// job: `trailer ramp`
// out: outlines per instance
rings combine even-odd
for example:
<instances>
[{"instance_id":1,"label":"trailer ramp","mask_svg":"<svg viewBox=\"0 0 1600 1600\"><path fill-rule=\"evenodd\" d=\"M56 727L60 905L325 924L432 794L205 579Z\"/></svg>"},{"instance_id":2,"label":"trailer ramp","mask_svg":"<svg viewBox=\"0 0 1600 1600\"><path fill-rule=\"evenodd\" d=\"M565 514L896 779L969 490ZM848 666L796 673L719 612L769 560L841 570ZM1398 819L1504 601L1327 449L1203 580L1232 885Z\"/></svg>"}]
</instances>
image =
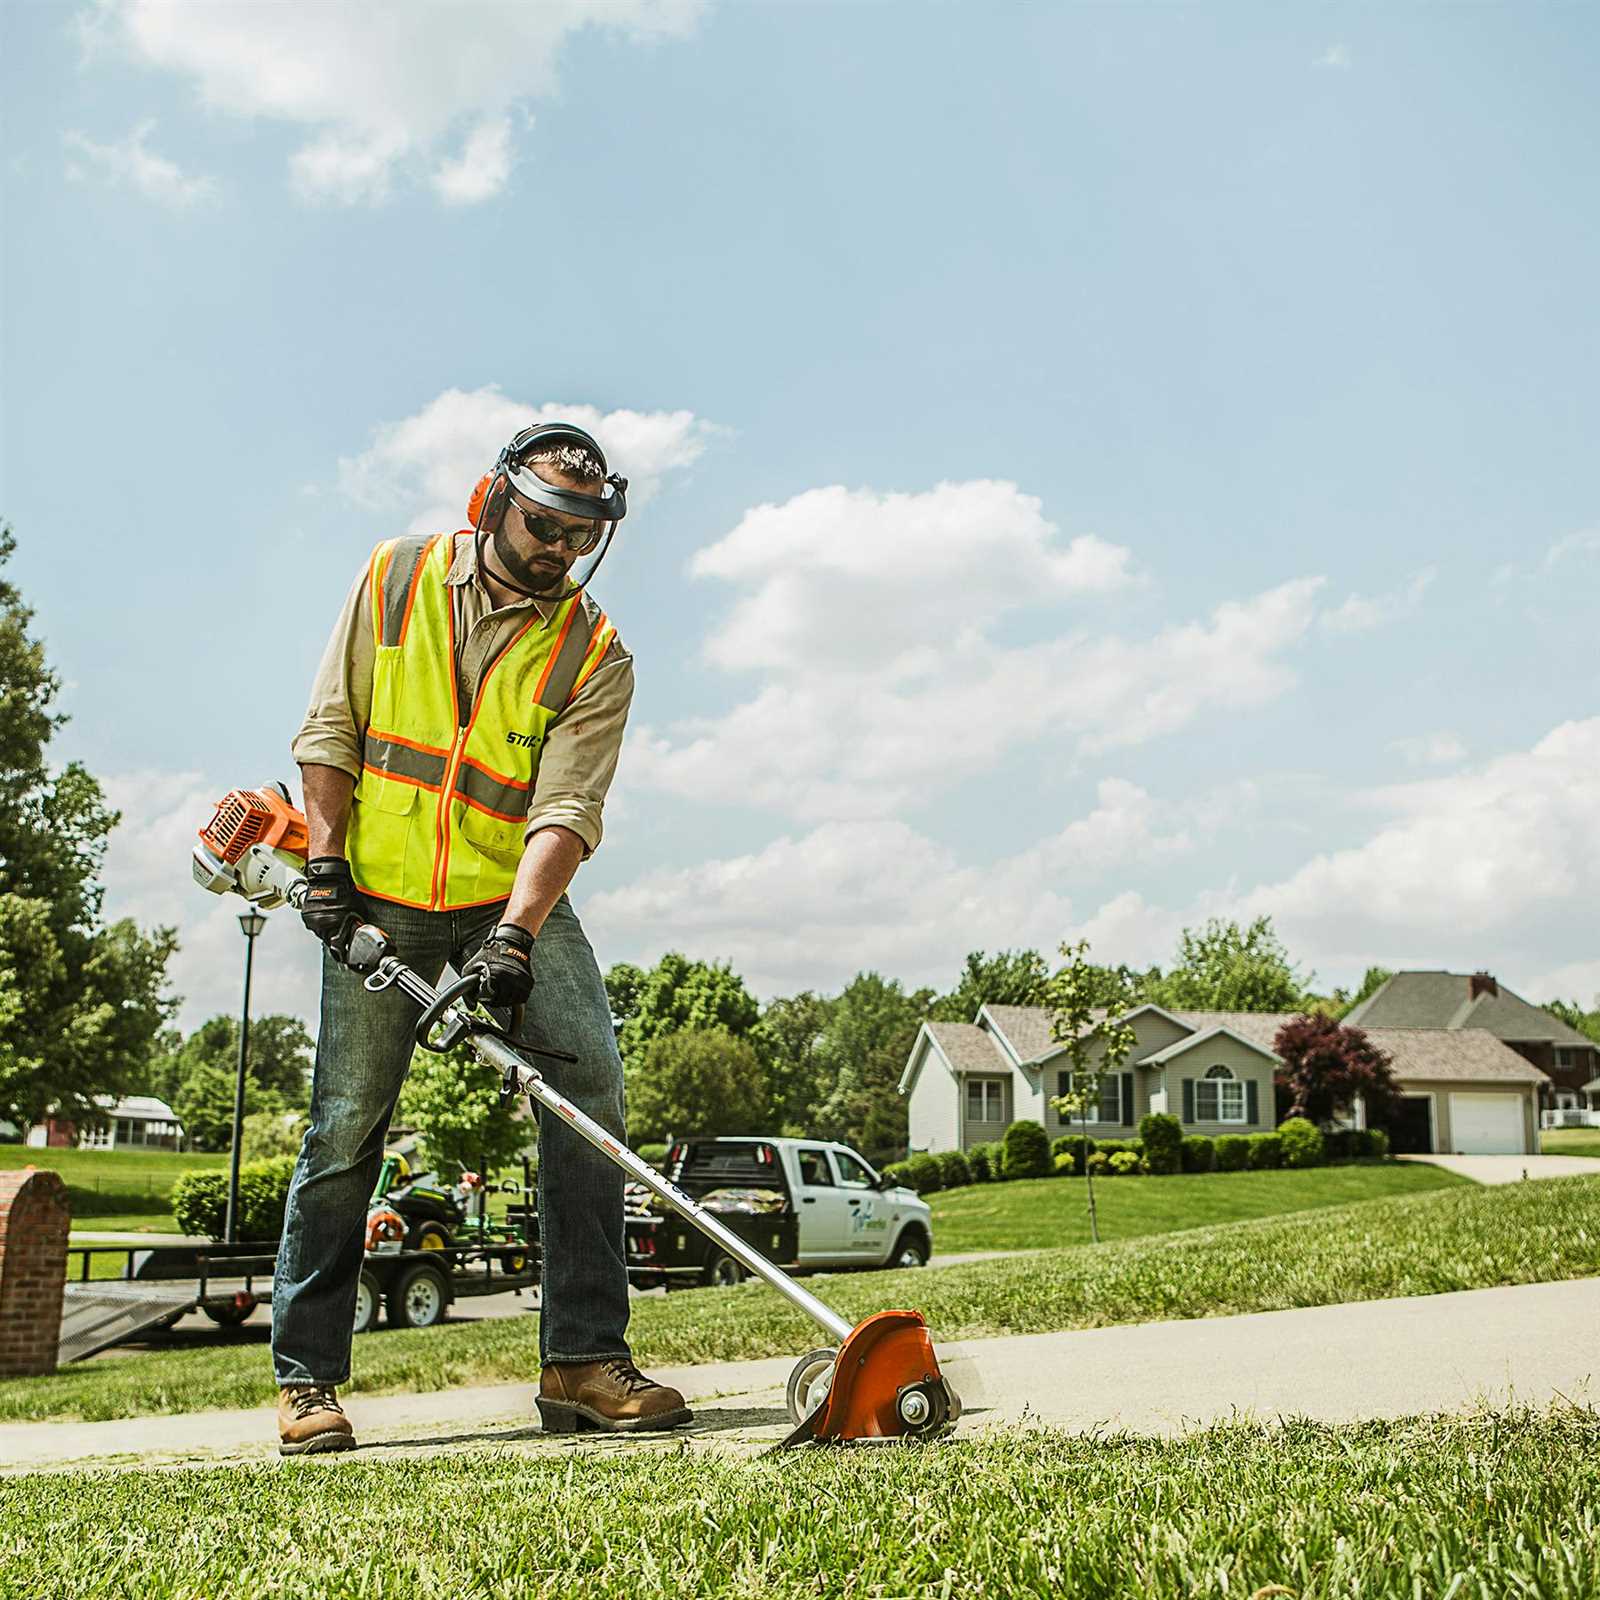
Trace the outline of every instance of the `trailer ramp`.
<instances>
[{"instance_id":1,"label":"trailer ramp","mask_svg":"<svg viewBox=\"0 0 1600 1600\"><path fill-rule=\"evenodd\" d=\"M58 1366L79 1360L148 1331L176 1313L183 1313L197 1304L194 1283L129 1282L125 1280L71 1281L65 1284L58 1354Z\"/></svg>"}]
</instances>

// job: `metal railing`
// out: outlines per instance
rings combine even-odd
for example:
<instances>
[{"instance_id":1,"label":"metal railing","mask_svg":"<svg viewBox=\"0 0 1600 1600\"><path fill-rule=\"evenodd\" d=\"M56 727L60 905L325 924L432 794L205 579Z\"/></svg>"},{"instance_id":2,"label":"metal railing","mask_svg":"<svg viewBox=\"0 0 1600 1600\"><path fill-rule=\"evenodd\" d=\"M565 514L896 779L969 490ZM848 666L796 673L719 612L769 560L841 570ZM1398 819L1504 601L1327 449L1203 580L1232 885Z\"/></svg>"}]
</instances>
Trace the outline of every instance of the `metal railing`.
<instances>
[{"instance_id":1,"label":"metal railing","mask_svg":"<svg viewBox=\"0 0 1600 1600\"><path fill-rule=\"evenodd\" d=\"M1541 1129L1580 1128L1600 1128L1600 1110L1576 1108L1545 1109L1541 1113Z\"/></svg>"}]
</instances>

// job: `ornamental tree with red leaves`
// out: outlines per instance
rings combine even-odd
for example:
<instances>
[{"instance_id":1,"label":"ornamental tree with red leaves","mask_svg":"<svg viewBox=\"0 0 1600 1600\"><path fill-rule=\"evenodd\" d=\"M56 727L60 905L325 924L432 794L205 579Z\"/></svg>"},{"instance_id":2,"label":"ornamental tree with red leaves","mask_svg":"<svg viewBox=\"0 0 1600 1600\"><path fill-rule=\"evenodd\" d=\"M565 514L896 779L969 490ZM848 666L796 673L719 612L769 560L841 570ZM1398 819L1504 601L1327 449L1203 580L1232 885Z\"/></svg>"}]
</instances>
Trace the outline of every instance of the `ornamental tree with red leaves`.
<instances>
[{"instance_id":1,"label":"ornamental tree with red leaves","mask_svg":"<svg viewBox=\"0 0 1600 1600\"><path fill-rule=\"evenodd\" d=\"M1286 1023L1275 1036L1274 1049L1284 1062L1275 1079L1291 1101L1286 1115L1305 1117L1318 1126L1326 1126L1338 1113L1348 1112L1357 1095L1363 1096L1368 1126L1382 1126L1391 1121L1401 1093L1393 1075L1391 1059L1360 1027L1346 1026L1325 1015L1303 1014Z\"/></svg>"}]
</instances>

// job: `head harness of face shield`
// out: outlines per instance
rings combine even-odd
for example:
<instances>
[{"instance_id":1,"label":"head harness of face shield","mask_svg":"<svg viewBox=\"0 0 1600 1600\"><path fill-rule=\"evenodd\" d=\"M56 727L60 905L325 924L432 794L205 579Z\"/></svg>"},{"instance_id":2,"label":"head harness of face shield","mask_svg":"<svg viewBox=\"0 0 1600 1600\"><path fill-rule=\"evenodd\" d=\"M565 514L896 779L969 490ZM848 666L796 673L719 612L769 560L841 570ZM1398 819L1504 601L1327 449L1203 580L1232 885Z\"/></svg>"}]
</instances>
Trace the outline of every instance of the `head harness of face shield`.
<instances>
[{"instance_id":1,"label":"head harness of face shield","mask_svg":"<svg viewBox=\"0 0 1600 1600\"><path fill-rule=\"evenodd\" d=\"M617 525L626 513L627 478L608 472L604 453L592 435L574 425L557 422L534 425L519 432L502 451L493 469L478 481L468 501L468 516L477 540L481 567L483 537L499 532L513 493L518 500L598 523L603 528L593 559L579 582L568 581L559 594L540 593L509 580L508 586L519 593L542 600L564 600L581 591L593 577L608 550ZM600 463L603 476L600 495L562 488L546 482L528 462L542 449L563 443L578 444L591 452Z\"/></svg>"}]
</instances>

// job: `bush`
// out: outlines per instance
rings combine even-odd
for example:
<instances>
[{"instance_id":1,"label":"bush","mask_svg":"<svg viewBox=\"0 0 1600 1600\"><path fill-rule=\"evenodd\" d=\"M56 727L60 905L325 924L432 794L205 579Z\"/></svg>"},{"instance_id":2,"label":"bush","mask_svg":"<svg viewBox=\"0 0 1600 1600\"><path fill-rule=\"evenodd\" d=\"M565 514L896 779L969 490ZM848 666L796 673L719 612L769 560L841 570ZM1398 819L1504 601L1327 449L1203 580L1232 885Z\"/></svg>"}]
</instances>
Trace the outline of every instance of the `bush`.
<instances>
[{"instance_id":1,"label":"bush","mask_svg":"<svg viewBox=\"0 0 1600 1600\"><path fill-rule=\"evenodd\" d=\"M1361 1131L1351 1128L1324 1131L1323 1135L1325 1159L1331 1162L1356 1159L1361 1153L1362 1139Z\"/></svg>"},{"instance_id":2,"label":"bush","mask_svg":"<svg viewBox=\"0 0 1600 1600\"><path fill-rule=\"evenodd\" d=\"M1284 1165L1284 1151L1282 1137L1277 1132L1259 1132L1248 1137L1249 1145L1248 1166L1253 1170L1276 1170Z\"/></svg>"},{"instance_id":3,"label":"bush","mask_svg":"<svg viewBox=\"0 0 1600 1600\"><path fill-rule=\"evenodd\" d=\"M882 1170L882 1176L899 1185L907 1187L912 1187L909 1161L888 1163Z\"/></svg>"},{"instance_id":4,"label":"bush","mask_svg":"<svg viewBox=\"0 0 1600 1600\"><path fill-rule=\"evenodd\" d=\"M939 1165L943 1189L947 1190L967 1186L973 1182L973 1176L967 1156L959 1150L938 1152L935 1158Z\"/></svg>"},{"instance_id":5,"label":"bush","mask_svg":"<svg viewBox=\"0 0 1600 1600\"><path fill-rule=\"evenodd\" d=\"M1306 1118L1290 1118L1281 1125L1278 1131L1282 1141L1284 1164L1291 1168L1297 1169L1323 1165L1326 1159L1324 1138L1321 1132Z\"/></svg>"},{"instance_id":6,"label":"bush","mask_svg":"<svg viewBox=\"0 0 1600 1600\"><path fill-rule=\"evenodd\" d=\"M1078 1175L1079 1170L1075 1153L1068 1151L1064 1151L1053 1156L1053 1164L1055 1172L1058 1176L1073 1176Z\"/></svg>"},{"instance_id":7,"label":"bush","mask_svg":"<svg viewBox=\"0 0 1600 1600\"><path fill-rule=\"evenodd\" d=\"M1013 1122L1007 1129L1004 1137L1001 1164L1003 1176L1008 1179L1048 1177L1052 1171L1051 1155L1048 1137L1042 1124L1037 1121L1024 1119Z\"/></svg>"},{"instance_id":8,"label":"bush","mask_svg":"<svg viewBox=\"0 0 1600 1600\"><path fill-rule=\"evenodd\" d=\"M1215 1169L1220 1172L1241 1171L1248 1165L1249 1141L1247 1136L1230 1134L1217 1137L1214 1142L1215 1160Z\"/></svg>"},{"instance_id":9,"label":"bush","mask_svg":"<svg viewBox=\"0 0 1600 1600\"><path fill-rule=\"evenodd\" d=\"M245 1116L242 1120L240 1150L242 1163L287 1156L292 1159L297 1157L308 1120L305 1115L287 1114L277 1111L258 1111Z\"/></svg>"},{"instance_id":10,"label":"bush","mask_svg":"<svg viewBox=\"0 0 1600 1600\"><path fill-rule=\"evenodd\" d=\"M1142 1118L1139 1127L1146 1168L1152 1175L1171 1175L1181 1171L1183 1135L1181 1121L1175 1116L1164 1113L1149 1113Z\"/></svg>"},{"instance_id":11,"label":"bush","mask_svg":"<svg viewBox=\"0 0 1600 1600\"><path fill-rule=\"evenodd\" d=\"M987 1147L981 1144L972 1147L966 1154L972 1183L986 1183L992 1181L993 1175L990 1167Z\"/></svg>"},{"instance_id":12,"label":"bush","mask_svg":"<svg viewBox=\"0 0 1600 1600\"><path fill-rule=\"evenodd\" d=\"M920 1195L938 1192L943 1186L943 1173L938 1157L927 1152L920 1152L912 1155L904 1164L909 1185Z\"/></svg>"},{"instance_id":13,"label":"bush","mask_svg":"<svg viewBox=\"0 0 1600 1600\"><path fill-rule=\"evenodd\" d=\"M1094 1140L1082 1135L1060 1136L1052 1143L1057 1173L1068 1175L1083 1175L1085 1157L1096 1149Z\"/></svg>"},{"instance_id":14,"label":"bush","mask_svg":"<svg viewBox=\"0 0 1600 1600\"><path fill-rule=\"evenodd\" d=\"M1130 1152L1142 1159L1144 1152L1142 1140L1135 1138L1124 1140L1118 1139L1096 1140L1093 1148L1108 1155Z\"/></svg>"},{"instance_id":15,"label":"bush","mask_svg":"<svg viewBox=\"0 0 1600 1600\"><path fill-rule=\"evenodd\" d=\"M1135 1175L1140 1172L1142 1165L1142 1158L1129 1149L1113 1153L1107 1160L1111 1173L1115 1175Z\"/></svg>"},{"instance_id":16,"label":"bush","mask_svg":"<svg viewBox=\"0 0 1600 1600\"><path fill-rule=\"evenodd\" d=\"M1208 1173L1214 1170L1215 1164L1214 1141L1210 1136L1188 1135L1182 1139L1181 1150L1182 1171L1186 1173Z\"/></svg>"},{"instance_id":17,"label":"bush","mask_svg":"<svg viewBox=\"0 0 1600 1600\"><path fill-rule=\"evenodd\" d=\"M236 1234L241 1241L276 1243L282 1232L288 1188L295 1164L293 1157L274 1158L241 1164ZM229 1174L225 1171L187 1172L174 1183L171 1202L174 1216L182 1232L219 1239L224 1237Z\"/></svg>"},{"instance_id":18,"label":"bush","mask_svg":"<svg viewBox=\"0 0 1600 1600\"><path fill-rule=\"evenodd\" d=\"M1108 1157L1102 1150L1096 1149L1087 1156L1087 1169L1092 1175L1099 1176L1106 1175L1108 1171Z\"/></svg>"},{"instance_id":19,"label":"bush","mask_svg":"<svg viewBox=\"0 0 1600 1600\"><path fill-rule=\"evenodd\" d=\"M636 1147L636 1153L649 1164L659 1169L665 1161L669 1147L666 1143L655 1142L642 1144Z\"/></svg>"},{"instance_id":20,"label":"bush","mask_svg":"<svg viewBox=\"0 0 1600 1600\"><path fill-rule=\"evenodd\" d=\"M1002 1168L1003 1146L999 1141L990 1141L981 1146L987 1162L990 1181L996 1182L1003 1181L1004 1175ZM969 1164L972 1157L969 1152Z\"/></svg>"},{"instance_id":21,"label":"bush","mask_svg":"<svg viewBox=\"0 0 1600 1600\"><path fill-rule=\"evenodd\" d=\"M1390 1138L1388 1132L1381 1128L1366 1129L1369 1145L1368 1152L1369 1158L1381 1160L1388 1158L1390 1151Z\"/></svg>"}]
</instances>

